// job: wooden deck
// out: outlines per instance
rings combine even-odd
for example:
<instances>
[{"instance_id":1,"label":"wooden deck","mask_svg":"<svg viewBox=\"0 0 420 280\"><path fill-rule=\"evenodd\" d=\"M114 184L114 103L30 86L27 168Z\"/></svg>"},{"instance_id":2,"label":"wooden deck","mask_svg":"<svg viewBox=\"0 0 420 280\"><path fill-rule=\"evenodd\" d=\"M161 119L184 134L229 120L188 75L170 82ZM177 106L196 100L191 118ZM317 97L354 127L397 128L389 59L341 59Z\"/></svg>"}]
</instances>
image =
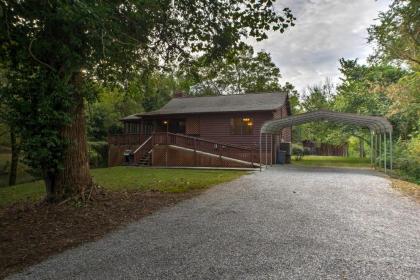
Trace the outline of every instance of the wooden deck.
<instances>
[{"instance_id":1,"label":"wooden deck","mask_svg":"<svg viewBox=\"0 0 420 280\"><path fill-rule=\"evenodd\" d=\"M124 161L123 154L125 150L130 150L134 152L133 164L138 164L148 153L152 153L152 164L163 166L199 166L204 167L208 166L217 167L257 167L260 163L260 156L259 151L247 147L243 147L180 134L162 132L149 135L136 134L114 135L110 136L108 140L110 146L109 155L109 166L123 165ZM271 164L271 162L264 161L264 159L270 161L272 157L266 157L264 153L263 157L263 164ZM174 149L176 146L185 149Z\"/></svg>"}]
</instances>

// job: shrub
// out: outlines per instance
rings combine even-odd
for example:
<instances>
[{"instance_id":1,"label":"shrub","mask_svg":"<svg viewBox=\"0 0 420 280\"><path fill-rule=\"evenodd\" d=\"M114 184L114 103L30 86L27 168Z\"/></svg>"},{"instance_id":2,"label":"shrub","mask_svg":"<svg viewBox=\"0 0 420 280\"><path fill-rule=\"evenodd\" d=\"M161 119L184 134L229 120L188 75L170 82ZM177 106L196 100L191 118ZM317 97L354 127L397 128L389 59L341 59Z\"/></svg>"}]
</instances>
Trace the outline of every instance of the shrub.
<instances>
[{"instance_id":1,"label":"shrub","mask_svg":"<svg viewBox=\"0 0 420 280\"><path fill-rule=\"evenodd\" d=\"M310 148L305 147L304 149L303 147L303 155L311 155L311 151Z\"/></svg>"},{"instance_id":2,"label":"shrub","mask_svg":"<svg viewBox=\"0 0 420 280\"><path fill-rule=\"evenodd\" d=\"M96 142L88 142L89 159L91 168L106 167L107 167L108 161L108 143L104 141L98 141Z\"/></svg>"},{"instance_id":3,"label":"shrub","mask_svg":"<svg viewBox=\"0 0 420 280\"><path fill-rule=\"evenodd\" d=\"M293 147L292 150L292 155L298 155L303 154L303 150L301 148L297 147Z\"/></svg>"},{"instance_id":4,"label":"shrub","mask_svg":"<svg viewBox=\"0 0 420 280\"><path fill-rule=\"evenodd\" d=\"M302 159L304 152L303 153L303 148L302 146L297 144L293 144L292 147L292 155L293 155L295 160L298 161Z\"/></svg>"},{"instance_id":5,"label":"shrub","mask_svg":"<svg viewBox=\"0 0 420 280\"><path fill-rule=\"evenodd\" d=\"M420 182L420 135L418 135L407 141L398 141L396 146L395 153L395 167L398 168L401 174L402 175L417 182Z\"/></svg>"}]
</instances>

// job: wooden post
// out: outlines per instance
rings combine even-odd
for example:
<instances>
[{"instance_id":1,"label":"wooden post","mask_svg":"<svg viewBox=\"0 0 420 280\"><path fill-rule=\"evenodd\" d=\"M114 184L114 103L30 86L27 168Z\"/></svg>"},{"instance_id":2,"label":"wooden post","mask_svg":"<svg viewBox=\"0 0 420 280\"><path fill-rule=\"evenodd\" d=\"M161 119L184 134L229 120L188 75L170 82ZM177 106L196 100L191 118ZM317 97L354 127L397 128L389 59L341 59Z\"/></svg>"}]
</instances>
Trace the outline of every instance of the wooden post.
<instances>
[{"instance_id":1,"label":"wooden post","mask_svg":"<svg viewBox=\"0 0 420 280\"><path fill-rule=\"evenodd\" d=\"M197 155L196 151L197 147L196 146L196 138L194 138L194 165L197 166Z\"/></svg>"},{"instance_id":2,"label":"wooden post","mask_svg":"<svg viewBox=\"0 0 420 280\"><path fill-rule=\"evenodd\" d=\"M165 145L166 149L165 147L165 165L167 168L168 164L168 145Z\"/></svg>"},{"instance_id":3,"label":"wooden post","mask_svg":"<svg viewBox=\"0 0 420 280\"><path fill-rule=\"evenodd\" d=\"M142 118L140 125L141 125L140 129L140 133L143 134L145 134L144 129L144 121Z\"/></svg>"}]
</instances>

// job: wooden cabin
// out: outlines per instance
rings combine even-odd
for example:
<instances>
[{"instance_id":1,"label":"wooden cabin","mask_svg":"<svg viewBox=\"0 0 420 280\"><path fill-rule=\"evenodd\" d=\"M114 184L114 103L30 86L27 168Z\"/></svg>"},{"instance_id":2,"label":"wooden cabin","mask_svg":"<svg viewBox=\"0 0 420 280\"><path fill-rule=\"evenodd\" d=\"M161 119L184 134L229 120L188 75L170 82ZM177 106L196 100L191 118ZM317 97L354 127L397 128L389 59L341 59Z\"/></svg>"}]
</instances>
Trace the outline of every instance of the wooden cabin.
<instances>
[{"instance_id":1,"label":"wooden cabin","mask_svg":"<svg viewBox=\"0 0 420 280\"><path fill-rule=\"evenodd\" d=\"M275 163L276 153L281 142L291 142L291 129L287 128L277 135L260 138L260 128L267 121L288 116L291 112L287 94L280 92L262 93L197 97L178 97L171 100L159 110L135 114L121 119L124 124L124 133L120 135L109 135L109 166L125 164L165 166L240 167L257 167L260 163L265 164ZM260 156L260 140L263 153Z\"/></svg>"}]
</instances>

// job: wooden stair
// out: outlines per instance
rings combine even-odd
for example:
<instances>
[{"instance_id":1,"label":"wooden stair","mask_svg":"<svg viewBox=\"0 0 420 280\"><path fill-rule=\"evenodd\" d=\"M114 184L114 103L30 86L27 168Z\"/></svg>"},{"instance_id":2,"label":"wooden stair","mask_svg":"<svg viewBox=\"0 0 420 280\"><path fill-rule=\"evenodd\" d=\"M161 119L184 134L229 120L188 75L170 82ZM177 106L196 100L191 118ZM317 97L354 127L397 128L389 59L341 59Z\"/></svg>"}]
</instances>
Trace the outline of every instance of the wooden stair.
<instances>
[{"instance_id":1,"label":"wooden stair","mask_svg":"<svg viewBox=\"0 0 420 280\"><path fill-rule=\"evenodd\" d=\"M150 151L144 155L143 156L139 161L139 162L135 163L139 166L151 166L151 159L152 161L151 155L151 151Z\"/></svg>"}]
</instances>

